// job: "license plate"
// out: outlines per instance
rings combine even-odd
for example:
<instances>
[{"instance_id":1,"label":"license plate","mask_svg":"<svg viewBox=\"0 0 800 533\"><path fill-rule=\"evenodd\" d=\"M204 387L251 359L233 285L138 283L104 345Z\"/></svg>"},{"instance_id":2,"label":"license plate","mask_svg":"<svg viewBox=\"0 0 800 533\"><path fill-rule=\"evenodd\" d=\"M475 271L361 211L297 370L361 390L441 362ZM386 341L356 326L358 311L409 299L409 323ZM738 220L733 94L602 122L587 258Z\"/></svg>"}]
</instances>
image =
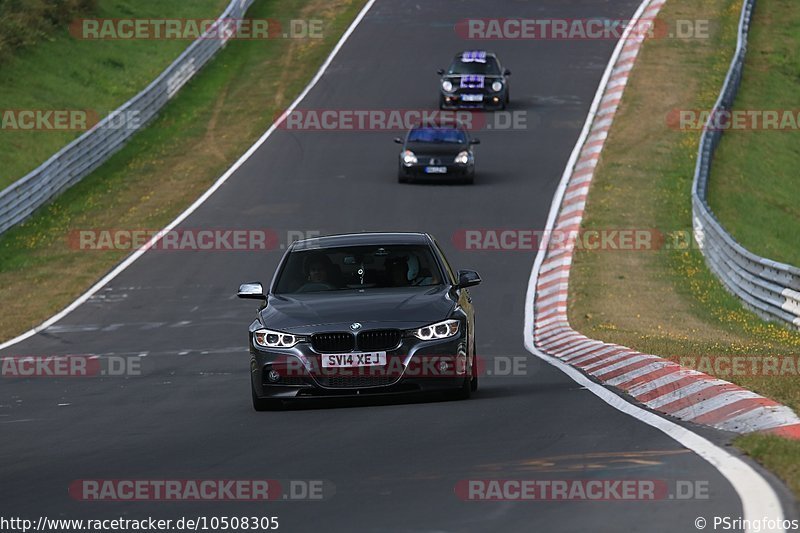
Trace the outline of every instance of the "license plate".
<instances>
[{"instance_id":1,"label":"license plate","mask_svg":"<svg viewBox=\"0 0 800 533\"><path fill-rule=\"evenodd\" d=\"M380 352L349 353L343 354L322 354L322 368L345 368L369 366L385 366L387 355L385 351Z\"/></svg>"},{"instance_id":2,"label":"license plate","mask_svg":"<svg viewBox=\"0 0 800 533\"><path fill-rule=\"evenodd\" d=\"M465 94L462 96L462 100L466 102L480 102L484 99L482 94Z\"/></svg>"},{"instance_id":3,"label":"license plate","mask_svg":"<svg viewBox=\"0 0 800 533\"><path fill-rule=\"evenodd\" d=\"M447 173L447 167L441 166L427 166L429 167L425 167L425 172L429 174L443 174Z\"/></svg>"}]
</instances>

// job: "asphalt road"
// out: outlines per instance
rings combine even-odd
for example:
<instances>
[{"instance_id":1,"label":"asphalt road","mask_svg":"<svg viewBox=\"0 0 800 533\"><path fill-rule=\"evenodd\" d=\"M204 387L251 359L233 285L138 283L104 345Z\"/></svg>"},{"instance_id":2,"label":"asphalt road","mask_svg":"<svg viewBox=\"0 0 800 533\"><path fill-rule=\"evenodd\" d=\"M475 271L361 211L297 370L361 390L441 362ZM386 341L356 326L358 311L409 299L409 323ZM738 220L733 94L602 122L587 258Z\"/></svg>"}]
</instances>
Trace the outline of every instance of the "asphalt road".
<instances>
[{"instance_id":1,"label":"asphalt road","mask_svg":"<svg viewBox=\"0 0 800 533\"><path fill-rule=\"evenodd\" d=\"M478 131L476 186L398 185L395 174L397 132L303 132L278 130L182 228L270 228L285 241L287 231L328 233L367 230L430 231L440 239L455 267L478 269L485 282L472 291L477 311L478 352L488 358L519 357L525 362L523 375L484 378L479 393L468 401L361 401L307 406L281 412L255 413L250 406L246 326L253 318L254 304L234 298L239 282L258 279L268 282L282 252L149 252L85 304L50 329L2 352L1 356L37 354L145 355L142 377L3 380L0 390L0 516L88 518L210 516L279 516L282 531L693 531L695 516L741 515L741 504L731 486L710 465L663 434L616 411L554 369L529 356L523 347L523 305L534 252L461 251L451 237L464 228L543 228L552 197L615 43L611 41L496 41L488 44L512 71L512 111L526 113L528 128L514 131ZM300 107L323 109L434 109L437 101L437 68L444 67L456 51L482 46L459 39L452 29L464 17L630 18L638 0L440 1L378 1ZM88 502L71 499L66 489L74 479L236 479L325 480L329 498L319 501L251 503L233 502ZM708 499L592 502L468 502L453 493L458 481L472 478L637 479L698 482L708 488Z\"/></svg>"}]
</instances>

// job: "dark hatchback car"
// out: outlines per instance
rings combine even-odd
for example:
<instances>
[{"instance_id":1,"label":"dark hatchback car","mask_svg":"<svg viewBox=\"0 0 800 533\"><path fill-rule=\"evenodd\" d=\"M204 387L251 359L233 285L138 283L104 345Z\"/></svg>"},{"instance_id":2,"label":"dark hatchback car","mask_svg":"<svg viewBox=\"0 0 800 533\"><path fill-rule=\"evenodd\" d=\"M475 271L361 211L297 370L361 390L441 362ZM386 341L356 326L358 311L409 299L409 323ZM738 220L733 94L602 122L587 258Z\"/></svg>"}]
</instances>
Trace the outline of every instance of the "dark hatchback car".
<instances>
[{"instance_id":1,"label":"dark hatchback car","mask_svg":"<svg viewBox=\"0 0 800 533\"><path fill-rule=\"evenodd\" d=\"M440 109L477 108L494 110L506 108L510 102L509 81L510 71L503 68L495 54L483 51L466 51L460 54L456 55L448 69L440 69L437 74L441 75L439 105Z\"/></svg>"},{"instance_id":2,"label":"dark hatchback car","mask_svg":"<svg viewBox=\"0 0 800 533\"><path fill-rule=\"evenodd\" d=\"M451 126L439 124L416 126L409 131L404 138L394 138L395 143L404 145L399 155L398 179L400 183L417 180L456 181L469 184L474 183L475 171L475 161L472 146L480 143L479 139L471 137L467 130L460 126Z\"/></svg>"},{"instance_id":3,"label":"dark hatchback car","mask_svg":"<svg viewBox=\"0 0 800 533\"><path fill-rule=\"evenodd\" d=\"M281 260L268 292L257 282L243 284L239 289L238 297L262 300L262 305L249 329L251 383L253 406L257 411L279 408L284 400L293 399L441 391L455 398L468 398L477 387L477 364L475 356L474 313L468 288L481 282L477 272L466 270L452 271L435 239L426 233L363 233L315 238L294 242Z\"/></svg>"}]
</instances>

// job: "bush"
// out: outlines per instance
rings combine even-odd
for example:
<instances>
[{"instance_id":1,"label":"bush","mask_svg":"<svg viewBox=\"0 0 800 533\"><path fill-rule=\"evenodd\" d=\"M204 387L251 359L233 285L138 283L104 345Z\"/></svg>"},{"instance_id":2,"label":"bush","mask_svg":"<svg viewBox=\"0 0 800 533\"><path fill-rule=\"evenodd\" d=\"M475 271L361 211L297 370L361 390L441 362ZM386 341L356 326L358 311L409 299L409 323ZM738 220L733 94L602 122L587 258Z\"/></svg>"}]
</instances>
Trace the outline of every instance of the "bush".
<instances>
[{"instance_id":1,"label":"bush","mask_svg":"<svg viewBox=\"0 0 800 533\"><path fill-rule=\"evenodd\" d=\"M93 11L96 6L97 0L0 0L0 61L6 59L20 49L46 38L60 28L66 26L76 17Z\"/></svg>"}]
</instances>

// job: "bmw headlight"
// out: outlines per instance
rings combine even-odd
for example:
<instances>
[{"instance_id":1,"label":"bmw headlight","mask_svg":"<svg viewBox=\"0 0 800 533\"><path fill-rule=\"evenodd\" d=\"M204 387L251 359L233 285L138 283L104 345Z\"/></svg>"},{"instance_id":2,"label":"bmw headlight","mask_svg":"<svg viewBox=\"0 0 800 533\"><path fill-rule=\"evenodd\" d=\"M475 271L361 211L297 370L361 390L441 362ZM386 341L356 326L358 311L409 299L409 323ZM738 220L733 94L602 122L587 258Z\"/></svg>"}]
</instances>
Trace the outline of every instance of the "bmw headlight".
<instances>
[{"instance_id":1,"label":"bmw headlight","mask_svg":"<svg viewBox=\"0 0 800 533\"><path fill-rule=\"evenodd\" d=\"M503 87L503 86L502 82L498 81L496 81L492 83L491 87L494 92L499 92Z\"/></svg>"},{"instance_id":2,"label":"bmw headlight","mask_svg":"<svg viewBox=\"0 0 800 533\"><path fill-rule=\"evenodd\" d=\"M417 163L417 158L413 152L409 150L407 150L402 153L402 160L405 166L410 166Z\"/></svg>"},{"instance_id":3,"label":"bmw headlight","mask_svg":"<svg viewBox=\"0 0 800 533\"><path fill-rule=\"evenodd\" d=\"M442 82L442 89L447 92L451 92L453 90L453 86L452 82L446 80Z\"/></svg>"},{"instance_id":4,"label":"bmw headlight","mask_svg":"<svg viewBox=\"0 0 800 533\"><path fill-rule=\"evenodd\" d=\"M290 348L305 340L305 337L292 334L274 331L266 329L259 329L253 333L254 342L259 346L269 348Z\"/></svg>"},{"instance_id":5,"label":"bmw headlight","mask_svg":"<svg viewBox=\"0 0 800 533\"><path fill-rule=\"evenodd\" d=\"M457 164L468 164L469 160L469 152L465 151L462 151L455 157L454 162Z\"/></svg>"},{"instance_id":6,"label":"bmw headlight","mask_svg":"<svg viewBox=\"0 0 800 533\"><path fill-rule=\"evenodd\" d=\"M413 335L420 340L426 340L443 339L451 337L455 335L459 332L460 324L460 320L450 319L452 320L447 320L423 327L413 331Z\"/></svg>"}]
</instances>

